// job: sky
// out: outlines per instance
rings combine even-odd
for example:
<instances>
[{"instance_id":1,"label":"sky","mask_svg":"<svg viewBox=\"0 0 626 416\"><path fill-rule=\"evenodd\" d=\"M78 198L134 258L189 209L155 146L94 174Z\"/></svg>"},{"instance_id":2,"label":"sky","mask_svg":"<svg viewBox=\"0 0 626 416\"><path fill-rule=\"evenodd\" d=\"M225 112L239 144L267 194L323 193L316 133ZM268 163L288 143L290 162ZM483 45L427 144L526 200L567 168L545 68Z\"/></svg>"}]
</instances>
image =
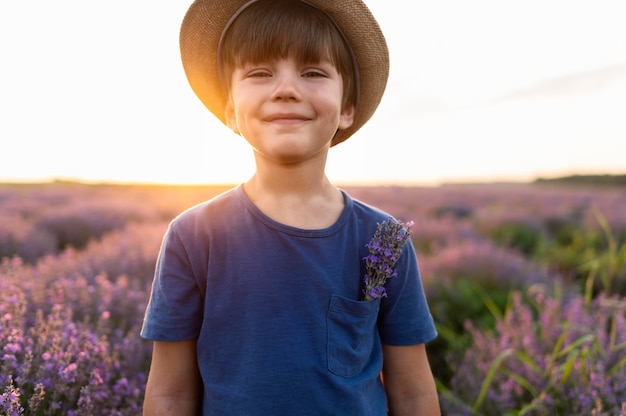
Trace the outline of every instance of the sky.
<instances>
[{"instance_id":1,"label":"sky","mask_svg":"<svg viewBox=\"0 0 626 416\"><path fill-rule=\"evenodd\" d=\"M410 184L433 185L449 182L522 181L573 174L626 174L626 3L622 0L427 0L366 0L385 34L390 51L391 71L385 95L374 117L349 140L331 149L326 173L333 182L348 184ZM190 1L118 0L95 2L84 0L0 1L0 182L66 180L94 182L233 183L246 181L254 172L252 152L243 139L234 135L206 110L188 86L179 58L178 29Z\"/></svg>"}]
</instances>

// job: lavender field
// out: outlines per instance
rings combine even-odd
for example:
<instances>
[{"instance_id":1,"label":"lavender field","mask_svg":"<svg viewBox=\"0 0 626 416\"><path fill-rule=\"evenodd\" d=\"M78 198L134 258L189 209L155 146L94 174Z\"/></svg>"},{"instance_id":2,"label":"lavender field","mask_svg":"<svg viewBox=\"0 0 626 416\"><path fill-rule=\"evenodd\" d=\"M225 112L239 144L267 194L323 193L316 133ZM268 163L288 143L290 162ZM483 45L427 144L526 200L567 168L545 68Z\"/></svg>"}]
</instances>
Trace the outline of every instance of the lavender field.
<instances>
[{"instance_id":1,"label":"lavender field","mask_svg":"<svg viewBox=\"0 0 626 416\"><path fill-rule=\"evenodd\" d=\"M579 187L545 184L444 186L433 188L409 187L345 187L352 196L386 210L402 220L415 222L412 238L417 251L425 287L440 336L427 347L437 381L444 415L626 415L626 188L594 186ZM192 187L87 185L59 183L43 185L0 185L0 415L139 415L150 357L150 343L140 339L139 333L160 242L169 221L179 212L226 189L222 187Z\"/></svg>"}]
</instances>

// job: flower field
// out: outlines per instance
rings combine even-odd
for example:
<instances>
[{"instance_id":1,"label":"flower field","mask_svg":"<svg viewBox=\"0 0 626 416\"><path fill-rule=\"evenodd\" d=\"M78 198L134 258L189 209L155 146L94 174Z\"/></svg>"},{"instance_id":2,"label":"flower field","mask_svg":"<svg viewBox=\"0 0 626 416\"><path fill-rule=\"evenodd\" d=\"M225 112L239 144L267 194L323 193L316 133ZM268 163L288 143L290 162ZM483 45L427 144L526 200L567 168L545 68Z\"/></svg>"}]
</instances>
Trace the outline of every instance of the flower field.
<instances>
[{"instance_id":1,"label":"flower field","mask_svg":"<svg viewBox=\"0 0 626 416\"><path fill-rule=\"evenodd\" d=\"M438 386L444 415L626 415L626 189L622 187L578 187L549 184L493 185L433 187L345 187L352 196L379 207L406 222L413 221L411 236L416 249L428 299L440 336L427 347ZM193 187L88 185L58 183L43 185L0 185L0 415L139 415L152 346L138 337L160 242L169 221L182 210L222 192L226 187Z\"/></svg>"}]
</instances>

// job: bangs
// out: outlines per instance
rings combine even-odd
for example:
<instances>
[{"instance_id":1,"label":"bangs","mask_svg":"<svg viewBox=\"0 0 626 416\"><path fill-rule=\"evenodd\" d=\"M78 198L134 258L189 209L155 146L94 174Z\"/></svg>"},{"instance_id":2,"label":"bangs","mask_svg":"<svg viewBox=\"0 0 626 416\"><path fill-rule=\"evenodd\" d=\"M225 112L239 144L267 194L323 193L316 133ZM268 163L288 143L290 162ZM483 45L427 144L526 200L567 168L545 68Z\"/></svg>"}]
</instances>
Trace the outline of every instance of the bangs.
<instances>
[{"instance_id":1,"label":"bangs","mask_svg":"<svg viewBox=\"0 0 626 416\"><path fill-rule=\"evenodd\" d=\"M310 14L299 14L292 17L287 9L279 15L271 14L265 9L263 15L258 19L253 16L252 10L243 14L233 24L223 42L222 57L224 63L229 62L237 66L249 63L257 63L265 60L292 57L303 63L317 63L326 58L337 66L337 53L331 55L330 51L337 48L332 47L336 42L328 28ZM237 25L247 29L248 30L238 30ZM227 42L230 37L231 42Z\"/></svg>"},{"instance_id":2,"label":"bangs","mask_svg":"<svg viewBox=\"0 0 626 416\"><path fill-rule=\"evenodd\" d=\"M315 64L325 60L331 62L342 76L344 83L344 96L348 101L355 102L354 83L355 74L352 53L339 30L331 19L320 10L304 2L289 0L261 0L251 4L236 17L223 36L218 60L221 73L227 75L221 80L227 92L230 82L229 76L238 67L270 60L292 58L303 64Z\"/></svg>"}]
</instances>

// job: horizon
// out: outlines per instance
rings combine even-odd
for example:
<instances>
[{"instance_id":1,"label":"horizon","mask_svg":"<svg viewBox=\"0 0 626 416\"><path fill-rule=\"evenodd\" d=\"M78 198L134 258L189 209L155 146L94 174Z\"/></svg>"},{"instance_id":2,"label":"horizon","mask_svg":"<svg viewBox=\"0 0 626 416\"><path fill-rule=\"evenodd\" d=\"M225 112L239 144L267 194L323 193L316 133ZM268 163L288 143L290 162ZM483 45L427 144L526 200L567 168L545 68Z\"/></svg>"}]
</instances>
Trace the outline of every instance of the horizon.
<instances>
[{"instance_id":1,"label":"horizon","mask_svg":"<svg viewBox=\"0 0 626 416\"><path fill-rule=\"evenodd\" d=\"M462 186L518 186L548 183L565 184L570 184L575 181L579 181L579 184L587 184L586 180L598 185L604 179L626 179L626 171L621 174L610 174L606 173L596 174L577 174L549 177L539 177L526 181L516 180L470 181L463 181L459 182L449 181L432 184L413 182L343 182L333 184L339 187L352 187L356 188L365 187L429 188ZM108 187L106 186L135 187L237 187L242 182L184 183L134 182L130 181L125 182L113 181L91 181L78 178L53 178L48 180L34 181L0 181L0 186L37 186L58 185Z\"/></svg>"}]
</instances>

